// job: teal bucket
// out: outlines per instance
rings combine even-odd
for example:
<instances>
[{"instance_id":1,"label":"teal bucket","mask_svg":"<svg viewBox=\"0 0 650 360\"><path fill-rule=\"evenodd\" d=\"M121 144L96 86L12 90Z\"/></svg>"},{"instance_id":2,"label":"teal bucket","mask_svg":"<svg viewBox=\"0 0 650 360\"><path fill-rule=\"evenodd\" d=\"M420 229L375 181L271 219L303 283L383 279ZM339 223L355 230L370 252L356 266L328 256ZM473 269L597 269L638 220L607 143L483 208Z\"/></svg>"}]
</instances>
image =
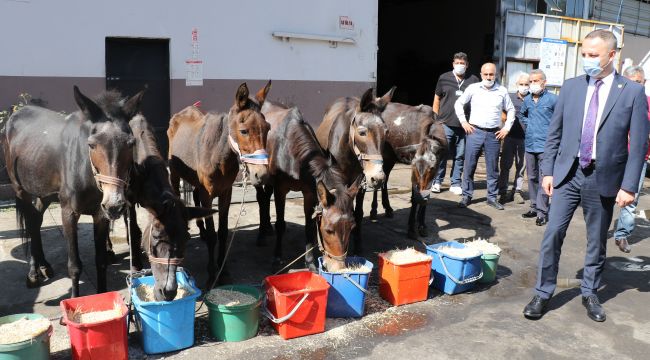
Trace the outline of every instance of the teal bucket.
<instances>
[{"instance_id":1,"label":"teal bucket","mask_svg":"<svg viewBox=\"0 0 650 360\"><path fill-rule=\"evenodd\" d=\"M50 347L50 338L54 328L50 325L49 329L45 332L32 339L12 344L0 344L0 360L45 360L49 359ZM28 313L30 314L17 314L0 317L0 325L11 323L25 317L31 320L42 318L45 317L39 314Z\"/></svg>"},{"instance_id":2,"label":"teal bucket","mask_svg":"<svg viewBox=\"0 0 650 360\"><path fill-rule=\"evenodd\" d=\"M481 263L483 271L483 276L477 281L480 283L490 283L496 280L496 272L498 265L499 257L501 256L494 254L483 254L481 257Z\"/></svg>"}]
</instances>

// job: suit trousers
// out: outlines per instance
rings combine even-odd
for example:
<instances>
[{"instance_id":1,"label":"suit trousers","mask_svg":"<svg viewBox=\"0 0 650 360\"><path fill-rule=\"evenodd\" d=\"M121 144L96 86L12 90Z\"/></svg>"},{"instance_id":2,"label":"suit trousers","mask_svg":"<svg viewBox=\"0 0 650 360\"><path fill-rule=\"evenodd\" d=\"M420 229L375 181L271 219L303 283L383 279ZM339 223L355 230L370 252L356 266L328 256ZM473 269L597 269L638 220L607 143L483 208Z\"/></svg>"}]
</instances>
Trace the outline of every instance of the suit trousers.
<instances>
[{"instance_id":1,"label":"suit trousers","mask_svg":"<svg viewBox=\"0 0 650 360\"><path fill-rule=\"evenodd\" d=\"M537 218L546 218L547 216L549 204L549 198L541 187L543 177L541 173L541 164L543 157L543 153L534 153L526 152L526 163L528 179L528 185L531 210L535 211L537 214Z\"/></svg>"},{"instance_id":2,"label":"suit trousers","mask_svg":"<svg viewBox=\"0 0 650 360\"><path fill-rule=\"evenodd\" d=\"M553 191L552 198L553 204L550 208L549 215L549 221L541 245L535 293L546 300L551 297L555 291L561 250L570 222L577 207L582 204L584 217L586 224L587 243L581 287L581 291L584 296L595 294L600 285L606 257L606 246L607 232L611 222L616 197L604 197L599 194L596 173L598 169L588 168L583 170L576 159L566 179Z\"/></svg>"},{"instance_id":3,"label":"suit trousers","mask_svg":"<svg viewBox=\"0 0 650 360\"><path fill-rule=\"evenodd\" d=\"M472 198L474 189L474 176L481 150L484 149L484 155L487 174L487 201L496 201L498 190L497 186L499 174L498 162L500 147L500 142L496 138L495 132L483 130L475 127L474 131L466 136L465 160L464 164L463 183L463 197Z\"/></svg>"}]
</instances>

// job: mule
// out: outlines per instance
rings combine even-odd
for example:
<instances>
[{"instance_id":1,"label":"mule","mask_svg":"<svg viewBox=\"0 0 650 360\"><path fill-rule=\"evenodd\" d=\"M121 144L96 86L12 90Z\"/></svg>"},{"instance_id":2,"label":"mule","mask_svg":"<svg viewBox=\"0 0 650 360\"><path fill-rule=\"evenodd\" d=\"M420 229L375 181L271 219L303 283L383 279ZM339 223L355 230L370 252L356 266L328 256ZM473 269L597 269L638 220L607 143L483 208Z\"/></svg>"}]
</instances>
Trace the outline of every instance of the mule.
<instances>
[{"instance_id":1,"label":"mule","mask_svg":"<svg viewBox=\"0 0 650 360\"><path fill-rule=\"evenodd\" d=\"M141 270L143 266L141 257L142 249L146 252L155 281L154 288L154 296L157 301L171 301L176 295L177 289L176 270L183 260L186 245L190 238L188 221L213 215L215 210L202 208L188 207L175 194L170 182L165 160L160 154L152 128L142 115L137 115L128 123L135 137L134 162L129 189L127 193L130 205L128 215L130 224L129 229L133 270ZM144 233L144 242L142 242L142 233L137 223L136 204L146 209L148 215Z\"/></svg>"},{"instance_id":2,"label":"mule","mask_svg":"<svg viewBox=\"0 0 650 360\"><path fill-rule=\"evenodd\" d=\"M447 147L447 141L442 123L436 120L436 116L431 107L425 105L413 106L397 103L389 103L382 114L384 120L388 128L385 146L382 155L384 160L383 168L386 175L382 190L382 204L384 208L386 217L393 218L393 210L390 205L387 188L387 182L391 171L396 163L411 164L411 207L408 224L408 238L417 239L418 234L423 237L428 235L425 223L426 204L430 196L431 184L437 174L438 164L446 155ZM377 220L377 189L374 189L370 219Z\"/></svg>"},{"instance_id":3,"label":"mule","mask_svg":"<svg viewBox=\"0 0 650 360\"><path fill-rule=\"evenodd\" d=\"M383 169L383 162L382 153L388 128L381 117L383 111L392 98L395 88L394 87L381 98L374 98L372 89L368 89L360 99L347 97L336 99L327 109L322 122L316 131L317 139L322 147L332 156L335 162L341 169L346 179L346 184L351 184L362 175L362 186L357 193L354 214L356 226L353 232L355 254L361 254L361 224L363 216L363 197L367 188L381 187L385 177Z\"/></svg>"},{"instance_id":4,"label":"mule","mask_svg":"<svg viewBox=\"0 0 650 360\"><path fill-rule=\"evenodd\" d=\"M278 103L266 101L261 109L271 127L266 145L269 156L269 168L270 180L268 185L256 187L257 199L260 209L260 230L258 238L258 246L266 245L265 236L271 227L270 218L270 199L273 194L276 211L276 238L273 267L275 272L282 264L282 243L286 225L284 217L285 211L286 196L289 191L300 191L303 195L303 204L305 219L305 238L306 250L317 247L323 255L325 266L332 271L345 267L344 261L347 253L350 232L354 226L353 202L359 187L359 182L346 186L345 177L339 168L333 165L321 148L311 127L296 107L290 108ZM305 264L312 271L318 271L312 251L305 254Z\"/></svg>"},{"instance_id":5,"label":"mule","mask_svg":"<svg viewBox=\"0 0 650 360\"><path fill-rule=\"evenodd\" d=\"M18 223L23 241L31 239L29 267L27 286L40 286L42 278L53 277L53 269L44 257L40 232L44 212L52 201L58 200L61 206L62 226L68 249L68 272L72 282L72 297L79 296L79 280L82 269L82 262L79 256L77 226L80 215L93 215L95 258L97 273L97 292L106 292L106 246L108 239L110 222L120 217L127 207L125 192L133 162L133 148L135 141L127 122L138 112L143 92L124 100L119 93L111 91L105 92L94 101L88 98L74 86L74 99L80 110L66 116L56 112L35 106L25 106L14 113L8 120L3 144L7 169L16 197L16 208Z\"/></svg>"},{"instance_id":6,"label":"mule","mask_svg":"<svg viewBox=\"0 0 650 360\"><path fill-rule=\"evenodd\" d=\"M228 216L232 193L232 186L242 164L242 169L255 187L268 181L268 157L266 151L266 140L270 127L260 110L270 88L271 81L255 95L255 99L250 99L248 87L245 83L240 85L235 96L235 102L228 113L211 113L205 114L194 106L189 106L172 116L168 130L170 179L173 187L178 196L181 178L194 186L195 205L210 208L215 197L219 198L218 208L219 216L218 234L215 229L212 217L197 221L201 237L208 244L208 284L213 284L216 276L216 265L223 266L220 282L224 283L228 282L228 273L224 263L224 259L228 229ZM214 261L214 252L217 241L219 245L217 265Z\"/></svg>"}]
</instances>

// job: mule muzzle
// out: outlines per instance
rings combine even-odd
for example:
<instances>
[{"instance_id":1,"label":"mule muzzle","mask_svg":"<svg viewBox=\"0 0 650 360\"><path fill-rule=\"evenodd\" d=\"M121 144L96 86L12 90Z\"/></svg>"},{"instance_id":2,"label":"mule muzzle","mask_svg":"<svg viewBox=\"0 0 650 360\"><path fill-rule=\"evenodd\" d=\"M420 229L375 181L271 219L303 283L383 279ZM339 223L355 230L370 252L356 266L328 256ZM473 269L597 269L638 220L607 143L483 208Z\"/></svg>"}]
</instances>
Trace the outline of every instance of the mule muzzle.
<instances>
[{"instance_id":1,"label":"mule muzzle","mask_svg":"<svg viewBox=\"0 0 650 360\"><path fill-rule=\"evenodd\" d=\"M104 192L104 198L101 204L101 208L109 219L110 220L117 220L123 215L127 208L127 204L123 194Z\"/></svg>"}]
</instances>

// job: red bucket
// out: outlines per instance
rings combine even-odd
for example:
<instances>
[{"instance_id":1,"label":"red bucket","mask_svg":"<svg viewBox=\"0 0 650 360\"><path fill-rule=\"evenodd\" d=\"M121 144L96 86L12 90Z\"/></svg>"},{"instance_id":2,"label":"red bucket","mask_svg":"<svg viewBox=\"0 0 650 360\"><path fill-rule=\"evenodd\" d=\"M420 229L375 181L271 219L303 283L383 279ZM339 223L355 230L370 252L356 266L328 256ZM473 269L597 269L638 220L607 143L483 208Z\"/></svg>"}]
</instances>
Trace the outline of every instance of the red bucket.
<instances>
[{"instance_id":1,"label":"red bucket","mask_svg":"<svg viewBox=\"0 0 650 360\"><path fill-rule=\"evenodd\" d=\"M382 298L388 301L395 306L417 302L426 300L428 295L428 288L431 283L430 279L431 267L431 259L407 264L398 265L385 258L383 254L379 254L379 292Z\"/></svg>"},{"instance_id":2,"label":"red bucket","mask_svg":"<svg viewBox=\"0 0 650 360\"><path fill-rule=\"evenodd\" d=\"M266 295L267 299L264 311L266 316L271 320L274 327L283 339L289 339L323 332L325 328L325 320L328 290L330 286L324 278L316 274L306 271L266 277L265 281Z\"/></svg>"},{"instance_id":3,"label":"red bucket","mask_svg":"<svg viewBox=\"0 0 650 360\"><path fill-rule=\"evenodd\" d=\"M73 359L108 359L113 360L128 359L128 349L126 319L128 310L119 292L108 292L100 294L62 300L60 304L63 315L63 321L67 327L69 334ZM117 306L122 314L111 319L95 323L79 324L68 317L68 312L75 312L78 308L83 313L116 309Z\"/></svg>"}]
</instances>

